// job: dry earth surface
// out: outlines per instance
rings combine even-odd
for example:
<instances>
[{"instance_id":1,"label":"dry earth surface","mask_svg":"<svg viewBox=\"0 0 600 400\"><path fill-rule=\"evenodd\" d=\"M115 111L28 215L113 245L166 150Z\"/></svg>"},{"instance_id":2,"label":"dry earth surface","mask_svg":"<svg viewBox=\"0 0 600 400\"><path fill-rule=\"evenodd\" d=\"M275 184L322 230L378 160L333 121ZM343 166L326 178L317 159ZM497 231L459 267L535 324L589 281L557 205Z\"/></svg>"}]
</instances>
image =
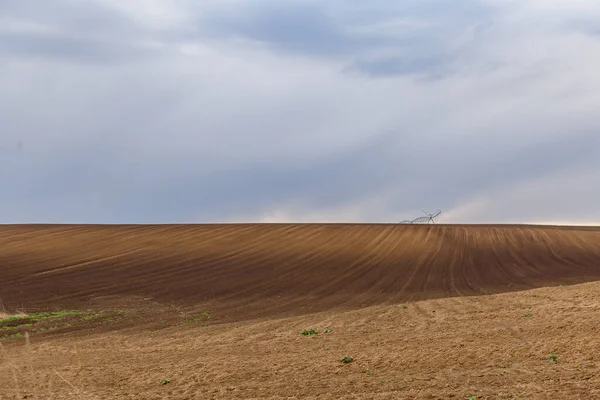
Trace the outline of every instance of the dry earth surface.
<instances>
[{"instance_id":1,"label":"dry earth surface","mask_svg":"<svg viewBox=\"0 0 600 400\"><path fill-rule=\"evenodd\" d=\"M516 399L600 399L600 283L594 283L600 276L600 229L575 227L349 224L255 225L60 226L44 225L0 226L0 294L5 314L0 316L0 399ZM301 335L312 328L317 334ZM353 362L339 361L349 355Z\"/></svg>"}]
</instances>

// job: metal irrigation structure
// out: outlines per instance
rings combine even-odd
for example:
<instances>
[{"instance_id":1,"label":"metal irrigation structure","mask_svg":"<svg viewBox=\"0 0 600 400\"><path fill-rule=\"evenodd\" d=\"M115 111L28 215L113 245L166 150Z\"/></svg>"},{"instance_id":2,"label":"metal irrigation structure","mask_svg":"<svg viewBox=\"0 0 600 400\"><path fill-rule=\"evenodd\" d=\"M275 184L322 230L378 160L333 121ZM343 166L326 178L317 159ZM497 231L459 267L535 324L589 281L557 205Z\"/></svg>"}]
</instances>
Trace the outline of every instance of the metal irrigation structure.
<instances>
[{"instance_id":1,"label":"metal irrigation structure","mask_svg":"<svg viewBox=\"0 0 600 400\"><path fill-rule=\"evenodd\" d=\"M442 211L438 209L436 212L432 213L428 213L423 210L422 209L423 213L427 216L421 217L419 217L412 220L405 220L400 222L400 223L405 224L424 224L435 223L436 218L442 213Z\"/></svg>"}]
</instances>

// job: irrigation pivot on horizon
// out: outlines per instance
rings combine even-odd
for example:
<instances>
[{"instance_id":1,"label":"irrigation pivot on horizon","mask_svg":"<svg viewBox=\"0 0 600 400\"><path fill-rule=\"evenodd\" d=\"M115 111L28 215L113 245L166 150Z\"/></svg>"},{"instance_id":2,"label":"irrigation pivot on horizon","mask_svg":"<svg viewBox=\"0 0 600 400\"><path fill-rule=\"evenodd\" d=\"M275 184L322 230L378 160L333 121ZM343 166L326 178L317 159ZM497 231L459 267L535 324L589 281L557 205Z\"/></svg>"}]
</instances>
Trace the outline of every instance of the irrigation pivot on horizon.
<instances>
[{"instance_id":1,"label":"irrigation pivot on horizon","mask_svg":"<svg viewBox=\"0 0 600 400\"><path fill-rule=\"evenodd\" d=\"M424 224L435 223L437 218L442 212L439 208L436 212L432 213L428 213L422 209L423 213L427 216L421 217L419 217L412 220L405 220L400 222L400 223L405 224Z\"/></svg>"}]
</instances>

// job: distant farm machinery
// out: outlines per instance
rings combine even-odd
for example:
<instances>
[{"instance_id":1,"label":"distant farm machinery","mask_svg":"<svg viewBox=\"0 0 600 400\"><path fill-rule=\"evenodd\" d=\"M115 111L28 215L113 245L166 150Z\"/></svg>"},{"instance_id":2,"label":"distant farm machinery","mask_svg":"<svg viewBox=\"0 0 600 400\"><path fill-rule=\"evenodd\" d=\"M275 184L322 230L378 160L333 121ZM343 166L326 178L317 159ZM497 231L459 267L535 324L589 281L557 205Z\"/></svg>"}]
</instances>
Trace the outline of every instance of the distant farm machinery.
<instances>
[{"instance_id":1,"label":"distant farm machinery","mask_svg":"<svg viewBox=\"0 0 600 400\"><path fill-rule=\"evenodd\" d=\"M412 220L406 220L399 222L402 224L424 224L435 223L436 219L442 212L442 211L438 209L435 213L428 213L423 210L422 209L423 212L426 216L416 218Z\"/></svg>"}]
</instances>

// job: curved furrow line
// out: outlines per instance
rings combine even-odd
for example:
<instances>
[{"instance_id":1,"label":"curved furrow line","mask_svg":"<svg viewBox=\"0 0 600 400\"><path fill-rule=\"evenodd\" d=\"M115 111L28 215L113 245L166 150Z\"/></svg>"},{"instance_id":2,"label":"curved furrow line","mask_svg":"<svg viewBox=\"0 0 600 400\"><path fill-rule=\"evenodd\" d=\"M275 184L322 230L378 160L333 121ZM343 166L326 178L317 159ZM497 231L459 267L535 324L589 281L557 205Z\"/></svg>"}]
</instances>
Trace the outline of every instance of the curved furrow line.
<instances>
[{"instance_id":1,"label":"curved furrow line","mask_svg":"<svg viewBox=\"0 0 600 400\"><path fill-rule=\"evenodd\" d=\"M293 256L284 253L285 259L275 258L274 262L285 268L276 269L276 276L273 276L271 280L263 280L252 290L249 289L243 292L243 296L232 294L227 297L233 301L238 297L240 302L250 302L264 297L269 298L274 298L285 297L289 303L289 297L305 298L303 296L312 297L319 296L315 292L319 290L317 285L312 285L310 281L318 280L319 276L315 273L315 269L322 267L326 268L330 266L327 259L322 258L327 256L327 254L323 255L319 250L323 249L323 253L326 253L327 241L317 241L319 243L305 249L303 247L301 252L295 252ZM320 237L316 231L311 237L304 237L305 240L318 240ZM337 260L339 266L339 255L335 255L329 258L333 261L333 266ZM329 241L331 243L340 238L336 234L336 238ZM305 257L304 253L308 249L309 257ZM269 309L281 307L276 304ZM320 256L320 258L314 257L315 254ZM332 273L328 269L325 273ZM326 275L325 280L330 275Z\"/></svg>"},{"instance_id":2,"label":"curved furrow line","mask_svg":"<svg viewBox=\"0 0 600 400\"><path fill-rule=\"evenodd\" d=\"M470 236L466 230L463 235L463 250L465 255L459 267L457 268L459 273L458 281L463 283L461 291L461 294L476 293L482 288L477 288L470 278L470 270L473 269L478 268L478 261L474 250L479 250L478 243L480 239L478 232L472 232ZM475 240L474 244L469 244L467 239L472 236Z\"/></svg>"},{"instance_id":3,"label":"curved furrow line","mask_svg":"<svg viewBox=\"0 0 600 400\"><path fill-rule=\"evenodd\" d=\"M352 294L352 290L359 291L364 289L364 282L360 279L369 272L370 261L376 256L376 252L385 245L384 238L389 235L389 228L384 228L376 227L373 237L368 242L368 248L356 258L338 270L336 276L331 276L329 280L324 283L320 290L321 293L330 293L337 288L341 288L347 293ZM350 301L353 301L350 295Z\"/></svg>"},{"instance_id":4,"label":"curved furrow line","mask_svg":"<svg viewBox=\"0 0 600 400\"><path fill-rule=\"evenodd\" d=\"M536 278L545 274L545 263L548 259L548 255L544 251L544 245L539 235L542 231L535 231L528 227L517 230L515 235L507 235L505 230L502 235L498 234L496 241L495 248L499 250L503 249L502 244L499 240L503 237L508 238L508 245L503 247L506 254L506 258L501 265L509 264L505 260L515 260L516 264L516 268L508 269L507 273L510 279L511 274L519 276L522 282L531 287L531 280Z\"/></svg>"},{"instance_id":5,"label":"curved furrow line","mask_svg":"<svg viewBox=\"0 0 600 400\"><path fill-rule=\"evenodd\" d=\"M125 256L129 256L136 253L138 253L142 250L136 249L138 250L131 250L121 253L114 254L109 256L95 258L88 260L70 264L52 267L51 269L47 269L33 274L34 277L41 276L45 276L51 274L63 273L77 268L84 268L90 265L97 264L103 264L109 261L113 261L117 259Z\"/></svg>"},{"instance_id":6,"label":"curved furrow line","mask_svg":"<svg viewBox=\"0 0 600 400\"><path fill-rule=\"evenodd\" d=\"M431 265L422 289L423 292L436 293L446 295L455 295L451 288L451 281L450 277L451 271L451 261L459 250L464 247L464 243L461 243L461 238L457 230L445 228L441 230L438 240L439 242L437 251L429 263Z\"/></svg>"},{"instance_id":7,"label":"curved furrow line","mask_svg":"<svg viewBox=\"0 0 600 400\"><path fill-rule=\"evenodd\" d=\"M374 267L377 266L377 273L371 273L371 280L367 283L368 288L366 291L366 297L384 296L388 296L397 292L396 288L398 281L403 278L407 270L405 266L407 261L406 250L408 248L410 233L401 226L394 226L390 228L390 233L386 239L387 244L381 248L373 262Z\"/></svg>"},{"instance_id":8,"label":"curved furrow line","mask_svg":"<svg viewBox=\"0 0 600 400\"><path fill-rule=\"evenodd\" d=\"M529 228L525 230L526 237L523 241L524 245L514 250L511 254L514 257L522 260L521 268L526 275L530 287L534 286L540 279L557 277L562 275L565 269L563 264L552 257L548 250L547 240L544 236L545 231L536 231ZM561 235L553 235L553 245L561 245Z\"/></svg>"},{"instance_id":9,"label":"curved furrow line","mask_svg":"<svg viewBox=\"0 0 600 400\"><path fill-rule=\"evenodd\" d=\"M258 228L250 226L228 227L221 227L217 226L210 230L205 228L204 229L196 230L191 227L187 227L180 234L178 231L174 231L169 237L169 239L176 242L180 241L185 244L189 244L186 240L193 238L196 240L201 239L203 240L202 245L208 246L220 243L227 243L234 240L241 240L251 238L256 232Z\"/></svg>"},{"instance_id":10,"label":"curved furrow line","mask_svg":"<svg viewBox=\"0 0 600 400\"><path fill-rule=\"evenodd\" d=\"M370 273L370 281L366 282L366 295L378 295L390 293L390 289L394 288L398 278L403 276L405 271L404 266L406 262L406 253L408 232L401 226L392 226L388 228L388 235L382 239L381 247L376 251L373 260L373 269L376 273Z\"/></svg>"},{"instance_id":11,"label":"curved furrow line","mask_svg":"<svg viewBox=\"0 0 600 400\"><path fill-rule=\"evenodd\" d=\"M383 271L379 268L380 262L389 252L388 249L393 241L390 237L394 235L394 226L381 228L379 233L374 240L369 243L369 247L365 252L363 257L356 260L351 267L346 270L346 274L343 275L343 280L339 281L343 283L347 281L361 283L357 288L361 294L366 294L375 286L383 281L386 275L382 275Z\"/></svg>"},{"instance_id":12,"label":"curved furrow line","mask_svg":"<svg viewBox=\"0 0 600 400\"><path fill-rule=\"evenodd\" d=\"M579 269L584 268L591 263L595 263L594 257L600 250L600 241L595 237L594 233L586 231L579 231L569 235L561 235L562 239L564 242L562 246L553 246L553 252L559 255L564 260L570 264L578 267Z\"/></svg>"},{"instance_id":13,"label":"curved furrow line","mask_svg":"<svg viewBox=\"0 0 600 400\"><path fill-rule=\"evenodd\" d=\"M223 243L220 239L214 239L215 245L188 249L176 255L183 253L183 258L187 259L193 254L200 254L206 257L201 267L204 272L217 273L221 270L221 273L227 273L227 270L223 269L221 265L234 264L240 261L239 260L248 258L265 252L265 250L261 247L273 240L281 234L278 230L262 232L249 228L246 235L236 237L232 234L229 238L232 239L231 243ZM215 267L213 271L212 267Z\"/></svg>"},{"instance_id":14,"label":"curved furrow line","mask_svg":"<svg viewBox=\"0 0 600 400\"><path fill-rule=\"evenodd\" d=\"M481 259L487 260L487 264L485 273L489 276L486 280L486 286L490 286L494 282L505 284L517 283L528 286L528 282L522 281L522 277L531 275L538 272L535 268L527 272L529 264L526 259L521 257L523 251L517 248L526 242L526 237L522 229L516 230L512 236L513 240L508 241L504 240L505 244L503 244L503 238L506 237L506 233L502 228L498 228L491 231L488 236L492 241L491 249L486 253L482 255Z\"/></svg>"},{"instance_id":15,"label":"curved furrow line","mask_svg":"<svg viewBox=\"0 0 600 400\"><path fill-rule=\"evenodd\" d=\"M328 274L332 272L330 268L331 265L336 265L336 261L340 259L340 253L329 251L333 243L340 238L332 237L321 239L320 232L316 232L310 237L311 241L316 241L313 245L281 250L274 253L274 258L277 265L274 269L276 275L273 281L264 281L263 287L268 287L273 283L277 284L286 283L313 281L319 282L324 278L323 274Z\"/></svg>"},{"instance_id":16,"label":"curved furrow line","mask_svg":"<svg viewBox=\"0 0 600 400\"><path fill-rule=\"evenodd\" d=\"M405 293L409 296L409 301L413 299L420 286L418 277L422 269L428 269L428 262L431 258L423 248L425 243L430 244L432 240L438 238L439 234L426 227L418 226L414 234L413 247L408 249L412 251L406 255L408 259L413 261L408 264L412 267L407 274L406 278L398 293L398 297L402 297ZM438 243L436 247L442 245Z\"/></svg>"},{"instance_id":17,"label":"curved furrow line","mask_svg":"<svg viewBox=\"0 0 600 400\"><path fill-rule=\"evenodd\" d=\"M503 228L495 228L487 231L487 235L484 235L485 231L478 236L486 246L478 249L476 246L472 252L477 263L472 276L480 278L471 283L475 287L484 287L489 288L496 285L506 285L514 283L528 285L528 283L521 280L519 275L528 276L533 272L525 272L528 267L528 262L520 257L520 251L516 250L518 246L521 246L524 242L523 230L519 229L515 229L512 237L516 240L506 240L505 232Z\"/></svg>"},{"instance_id":18,"label":"curved furrow line","mask_svg":"<svg viewBox=\"0 0 600 400\"><path fill-rule=\"evenodd\" d=\"M432 241L428 250L422 253L424 255L418 265L423 265L422 269L422 275L420 279L420 283L416 291L416 293L411 296L413 298L417 295L421 297L426 297L427 289L432 282L439 268L437 262L440 258L438 256L442 251L445 242L442 239L445 231L444 227L440 230L427 226L426 228L431 235L431 241Z\"/></svg>"},{"instance_id":19,"label":"curved furrow line","mask_svg":"<svg viewBox=\"0 0 600 400\"><path fill-rule=\"evenodd\" d=\"M571 259L568 254L570 251L568 243L561 237L559 245L551 245L552 241L550 233L546 231L542 231L538 233L544 240L540 241L548 255L550 259L554 262L557 267L559 267L567 272L580 269L585 267Z\"/></svg>"},{"instance_id":20,"label":"curved furrow line","mask_svg":"<svg viewBox=\"0 0 600 400\"><path fill-rule=\"evenodd\" d=\"M397 230L399 236L394 238L396 246L392 250L390 254L391 260L386 261L389 263L388 273L384 275L386 283L382 285L384 294L389 297L388 300L392 302L404 300L406 296L406 288L410 286L411 280L417 273L421 267L414 257L420 252L414 249L422 244L423 236L423 231L417 227L399 227Z\"/></svg>"},{"instance_id":21,"label":"curved furrow line","mask_svg":"<svg viewBox=\"0 0 600 400\"><path fill-rule=\"evenodd\" d=\"M259 232L253 236L255 239L246 243L242 246L238 246L235 251L230 251L227 253L221 254L209 260L203 265L202 270L211 274L211 279L232 278L232 274L236 275L243 271L252 277L256 277L256 267L264 266L270 264L270 273L277 273L277 265L273 265L273 261L278 260L282 253L281 249L286 238L284 234L286 230L290 236L292 231L299 229L296 227L290 227L281 232L273 231ZM221 268L223 264L244 266L245 268L238 268L231 270Z\"/></svg>"},{"instance_id":22,"label":"curved furrow line","mask_svg":"<svg viewBox=\"0 0 600 400\"><path fill-rule=\"evenodd\" d=\"M178 254L179 262L170 262L167 268L152 272L146 277L160 281L176 281L180 278L187 278L182 286L183 288L195 285L204 290L194 295L195 298L215 293L211 288L218 289L218 283L224 281L232 282L226 287L221 286L220 297L226 299L229 293L233 293L233 297L239 297L239 295L256 291L258 286L265 281L257 271L264 273L268 272L272 276L274 268L273 263L274 258L272 249L264 249L258 245L271 242L271 236L276 237L281 235L276 231L270 231L266 234L253 236L251 241L244 242L243 246L236 246L235 252L226 250L215 258L207 255L190 251ZM159 296L163 293L169 292L169 288L155 293ZM234 268L223 268L223 264L240 267ZM266 272L268 266L270 271ZM217 286L212 285L213 281Z\"/></svg>"},{"instance_id":23,"label":"curved furrow line","mask_svg":"<svg viewBox=\"0 0 600 400\"><path fill-rule=\"evenodd\" d=\"M466 265L465 258L465 242L466 238L464 228L458 228L454 230L453 245L454 243L453 250L447 264L447 274L442 276L442 279L447 280L450 293L462 296L462 292L459 285L457 283L462 279L466 286L468 280L464 279L462 266Z\"/></svg>"}]
</instances>

